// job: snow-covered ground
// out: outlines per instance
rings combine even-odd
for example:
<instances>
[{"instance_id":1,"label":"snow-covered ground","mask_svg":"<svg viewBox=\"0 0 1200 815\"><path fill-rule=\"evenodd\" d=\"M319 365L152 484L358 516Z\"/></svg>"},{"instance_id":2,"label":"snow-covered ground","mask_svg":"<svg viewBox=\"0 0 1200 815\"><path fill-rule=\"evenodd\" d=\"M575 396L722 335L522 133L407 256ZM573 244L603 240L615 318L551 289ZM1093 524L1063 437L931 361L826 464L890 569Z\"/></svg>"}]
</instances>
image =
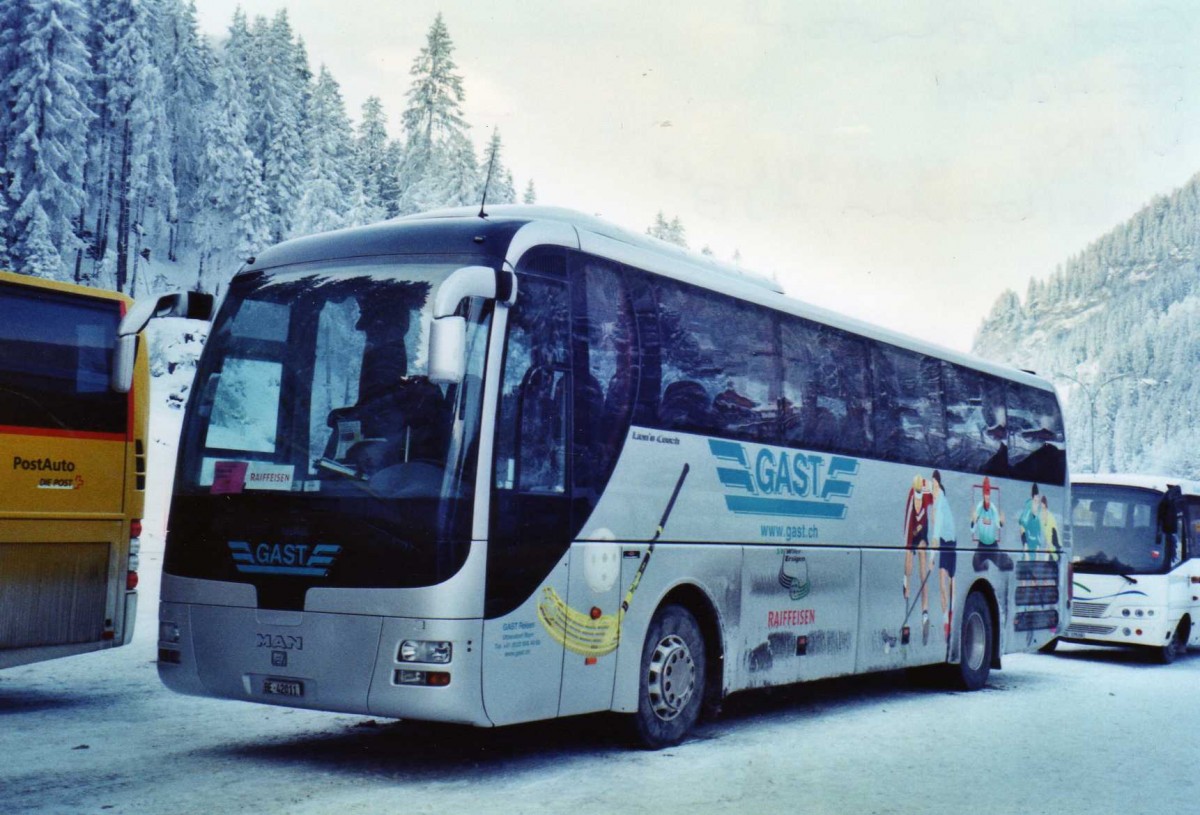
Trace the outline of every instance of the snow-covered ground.
<instances>
[{"instance_id":1,"label":"snow-covered ground","mask_svg":"<svg viewBox=\"0 0 1200 815\"><path fill-rule=\"evenodd\" d=\"M958 693L913 683L902 674L885 674L736 697L687 744L656 753L629 749L602 716L489 731L377 720L172 695L158 683L154 661L163 518L181 412L166 408L160 391L155 401L151 491L142 559L142 585L136 637L129 647L0 672L0 815L15 813L339 813L662 813L757 812L856 813L1088 813L1194 813L1200 789L1191 774L1200 736L1200 654L1163 667L1132 653L1064 646L1058 655L1015 655L980 693Z\"/></svg>"}]
</instances>

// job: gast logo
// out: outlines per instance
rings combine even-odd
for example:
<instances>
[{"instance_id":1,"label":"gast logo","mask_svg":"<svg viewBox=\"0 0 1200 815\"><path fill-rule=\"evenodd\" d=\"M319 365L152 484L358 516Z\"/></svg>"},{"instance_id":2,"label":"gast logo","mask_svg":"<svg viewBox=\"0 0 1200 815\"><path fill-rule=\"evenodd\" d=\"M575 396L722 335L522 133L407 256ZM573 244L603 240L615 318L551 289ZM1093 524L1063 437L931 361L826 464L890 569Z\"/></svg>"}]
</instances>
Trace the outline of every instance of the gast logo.
<instances>
[{"instance_id":1,"label":"gast logo","mask_svg":"<svg viewBox=\"0 0 1200 815\"><path fill-rule=\"evenodd\" d=\"M716 473L726 490L725 500L728 509L734 513L839 520L846 517L847 503L853 492L853 477L857 475L859 463L856 459L842 456L828 456L760 446L754 454L748 454L747 446L740 443L720 440L709 440L710 450L719 463Z\"/></svg>"},{"instance_id":2,"label":"gast logo","mask_svg":"<svg viewBox=\"0 0 1200 815\"><path fill-rule=\"evenodd\" d=\"M228 545L237 569L240 573L327 577L336 557L341 552L342 546L326 544L304 544L260 543L253 545L244 541L229 541Z\"/></svg>"}]
</instances>

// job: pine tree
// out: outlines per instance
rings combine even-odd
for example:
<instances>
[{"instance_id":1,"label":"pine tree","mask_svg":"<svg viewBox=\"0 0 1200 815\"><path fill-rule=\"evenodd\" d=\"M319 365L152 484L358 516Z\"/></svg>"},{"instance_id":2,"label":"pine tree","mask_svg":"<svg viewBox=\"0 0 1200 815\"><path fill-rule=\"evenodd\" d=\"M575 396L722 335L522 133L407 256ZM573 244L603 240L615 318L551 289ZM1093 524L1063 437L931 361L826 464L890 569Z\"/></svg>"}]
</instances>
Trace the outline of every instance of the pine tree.
<instances>
[{"instance_id":1,"label":"pine tree","mask_svg":"<svg viewBox=\"0 0 1200 815\"><path fill-rule=\"evenodd\" d=\"M90 82L88 57L82 37L87 17L77 0L20 0L19 5L20 39L9 84L16 90L7 119L10 136L6 165L10 180L9 193L14 205L12 220L16 257L38 275L60 277L61 253L73 251L76 245L75 219L84 203L83 172L86 127L93 117L78 89Z\"/></svg>"},{"instance_id":2,"label":"pine tree","mask_svg":"<svg viewBox=\"0 0 1200 815\"><path fill-rule=\"evenodd\" d=\"M354 159L353 139L350 123L345 111L339 86L327 69L322 65L309 103L305 142L308 146L308 171L298 213L296 229L300 235L340 228L352 224L352 210L356 208L356 192L352 174ZM359 183L357 197L362 198L362 187Z\"/></svg>"},{"instance_id":3,"label":"pine tree","mask_svg":"<svg viewBox=\"0 0 1200 815\"><path fill-rule=\"evenodd\" d=\"M169 232L167 240L167 257L172 261L177 260L179 247L194 244L192 230L202 207L200 162L205 150L201 113L214 91L212 74L214 57L205 41L198 35L195 0L189 0L186 6L179 0L166 0L163 10L163 36L171 43L170 58L163 70L166 95L165 114L171 129L171 173L178 200L178 208L169 218Z\"/></svg>"},{"instance_id":4,"label":"pine tree","mask_svg":"<svg viewBox=\"0 0 1200 815\"><path fill-rule=\"evenodd\" d=\"M278 241L291 234L296 209L303 192L303 182L307 158L302 136L303 110L306 103L307 80L304 71L298 70L299 56L287 12L281 8L268 27L264 19L255 29L256 49L261 58L255 66L257 81L252 82L251 147L263 164L266 194L271 214L271 240Z\"/></svg>"},{"instance_id":5,"label":"pine tree","mask_svg":"<svg viewBox=\"0 0 1200 815\"><path fill-rule=\"evenodd\" d=\"M398 210L403 214L452 202L437 200L442 191L456 190L462 192L462 173L475 162L473 152L468 163L464 148L467 126L462 116L461 106L464 96L461 77L452 56L454 48L440 12L428 32L426 44L409 70L414 80L407 96L409 104L401 117L406 139L404 162L400 171L401 199Z\"/></svg>"},{"instance_id":6,"label":"pine tree","mask_svg":"<svg viewBox=\"0 0 1200 815\"><path fill-rule=\"evenodd\" d=\"M386 128L386 119L381 100L375 96L370 96L364 104L355 142L356 165L355 172L362 185L365 203L378 214L376 220L387 214L390 202L385 196L385 191L394 192L394 182L389 185L389 179L394 179L397 170L391 165L392 154Z\"/></svg>"},{"instance_id":7,"label":"pine tree","mask_svg":"<svg viewBox=\"0 0 1200 815\"><path fill-rule=\"evenodd\" d=\"M197 229L200 257L197 284L201 289L212 290L216 287L210 281L212 270L232 261L239 261L255 254L270 241L270 213L267 205L261 162L253 155L246 141L249 128L246 81L236 59L224 59L215 70L216 87L213 98L204 111L204 153L200 159L202 208L199 215Z\"/></svg>"},{"instance_id":8,"label":"pine tree","mask_svg":"<svg viewBox=\"0 0 1200 815\"><path fill-rule=\"evenodd\" d=\"M136 281L140 240L150 226L149 219L165 221L160 208L176 196L170 177L169 138L164 138L164 94L162 77L151 46L154 36L154 22L151 3L146 0L113 0L97 3L95 8L104 12L102 41L98 64L105 81L105 96L102 100L110 145L107 154L110 199L104 202L100 220L106 232L111 229L115 251L112 283L119 291L131 291ZM110 222L110 215L115 215L115 223Z\"/></svg>"},{"instance_id":9,"label":"pine tree","mask_svg":"<svg viewBox=\"0 0 1200 815\"><path fill-rule=\"evenodd\" d=\"M662 210L658 210L654 223L647 229L647 234L673 244L686 248L687 246L685 230L678 216L674 217L671 221L667 221Z\"/></svg>"},{"instance_id":10,"label":"pine tree","mask_svg":"<svg viewBox=\"0 0 1200 815\"><path fill-rule=\"evenodd\" d=\"M516 193L513 186L512 173L504 166L502 141L499 131L495 129L480 163L481 181L486 181L490 172L490 180L488 184L487 198L488 202L496 204L511 204L516 202Z\"/></svg>"},{"instance_id":11,"label":"pine tree","mask_svg":"<svg viewBox=\"0 0 1200 815\"><path fill-rule=\"evenodd\" d=\"M10 130L11 110L16 89L5 77L10 77L15 69L19 42L19 6L14 2L0 3L0 269L7 269L12 265L9 250L11 241L8 197L9 181L7 162L8 147L11 141Z\"/></svg>"},{"instance_id":12,"label":"pine tree","mask_svg":"<svg viewBox=\"0 0 1200 815\"><path fill-rule=\"evenodd\" d=\"M533 205L537 203L537 196L534 181L530 179L526 187L523 197L522 202L527 205Z\"/></svg>"}]
</instances>

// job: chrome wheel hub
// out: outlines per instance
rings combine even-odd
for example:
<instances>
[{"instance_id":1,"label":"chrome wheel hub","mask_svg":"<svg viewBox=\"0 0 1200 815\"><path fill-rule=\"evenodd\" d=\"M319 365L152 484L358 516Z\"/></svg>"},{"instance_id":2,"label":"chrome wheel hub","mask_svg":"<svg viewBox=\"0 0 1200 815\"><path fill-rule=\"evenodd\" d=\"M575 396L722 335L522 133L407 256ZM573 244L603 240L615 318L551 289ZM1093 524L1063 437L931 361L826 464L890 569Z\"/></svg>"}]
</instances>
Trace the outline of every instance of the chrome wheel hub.
<instances>
[{"instance_id":1,"label":"chrome wheel hub","mask_svg":"<svg viewBox=\"0 0 1200 815\"><path fill-rule=\"evenodd\" d=\"M652 708L657 717L664 721L670 721L681 713L693 695L696 684L696 667L686 642L677 635L672 634L663 638L656 647L650 661L648 679L648 693Z\"/></svg>"},{"instance_id":2,"label":"chrome wheel hub","mask_svg":"<svg viewBox=\"0 0 1200 815\"><path fill-rule=\"evenodd\" d=\"M965 620L962 635L962 658L970 669L975 672L982 667L986 651L985 634L985 624L980 614L974 612Z\"/></svg>"}]
</instances>

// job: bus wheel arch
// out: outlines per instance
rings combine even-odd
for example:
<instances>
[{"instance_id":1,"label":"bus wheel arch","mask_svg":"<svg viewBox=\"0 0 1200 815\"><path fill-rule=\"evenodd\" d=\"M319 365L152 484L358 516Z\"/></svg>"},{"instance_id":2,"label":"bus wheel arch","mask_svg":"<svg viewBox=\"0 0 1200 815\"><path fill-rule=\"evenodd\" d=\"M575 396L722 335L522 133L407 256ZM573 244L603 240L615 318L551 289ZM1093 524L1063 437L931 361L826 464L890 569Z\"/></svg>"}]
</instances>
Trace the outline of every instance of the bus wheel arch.
<instances>
[{"instance_id":1,"label":"bus wheel arch","mask_svg":"<svg viewBox=\"0 0 1200 815\"><path fill-rule=\"evenodd\" d=\"M1191 622L1189 614L1185 614L1173 630L1170 638L1166 644L1157 650L1158 660L1165 665L1173 662L1179 657L1186 653L1191 632Z\"/></svg>"},{"instance_id":2,"label":"bus wheel arch","mask_svg":"<svg viewBox=\"0 0 1200 815\"><path fill-rule=\"evenodd\" d=\"M702 589L693 584L681 584L670 590L660 602L659 608L672 604L681 606L690 612L699 626L704 641L706 654L705 687L702 716L710 718L718 714L724 694L725 645L719 616L714 603Z\"/></svg>"},{"instance_id":3,"label":"bus wheel arch","mask_svg":"<svg viewBox=\"0 0 1200 815\"><path fill-rule=\"evenodd\" d=\"M642 645L638 666L637 710L629 717L634 739L646 748L657 749L678 743L686 737L708 706L712 685L716 685L719 700L720 680L712 682L713 666L722 664L716 614L706 596L695 586L679 586L667 594L654 611Z\"/></svg>"},{"instance_id":4,"label":"bus wheel arch","mask_svg":"<svg viewBox=\"0 0 1200 815\"><path fill-rule=\"evenodd\" d=\"M999 621L998 604L990 585L984 581L978 581L967 593L960 616L958 627L959 637L959 663L946 666L952 682L965 690L977 690L985 685L991 669L999 667Z\"/></svg>"}]
</instances>

